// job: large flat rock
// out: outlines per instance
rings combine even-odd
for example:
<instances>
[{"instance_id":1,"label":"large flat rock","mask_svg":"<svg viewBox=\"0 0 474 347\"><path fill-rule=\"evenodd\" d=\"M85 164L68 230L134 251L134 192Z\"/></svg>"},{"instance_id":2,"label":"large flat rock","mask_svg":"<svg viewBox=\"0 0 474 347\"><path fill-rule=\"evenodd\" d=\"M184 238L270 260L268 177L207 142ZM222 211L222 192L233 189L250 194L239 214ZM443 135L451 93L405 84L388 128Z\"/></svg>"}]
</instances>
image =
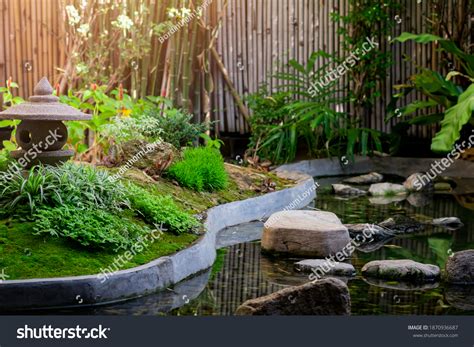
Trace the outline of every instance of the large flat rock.
<instances>
[{"instance_id":1,"label":"large flat rock","mask_svg":"<svg viewBox=\"0 0 474 347\"><path fill-rule=\"evenodd\" d=\"M294 255L298 256L316 258L323 258L338 253L351 242L347 228L342 224L337 216L331 212L313 211L302 211L284 211L273 214L265 224L261 243L263 251L274 253Z\"/></svg>"},{"instance_id":2,"label":"large flat rock","mask_svg":"<svg viewBox=\"0 0 474 347\"><path fill-rule=\"evenodd\" d=\"M348 288L345 283L338 279L332 278L328 278L314 282L310 282L300 286L286 288L266 296L246 301L236 311L237 315L350 315L350 296Z\"/></svg>"}]
</instances>

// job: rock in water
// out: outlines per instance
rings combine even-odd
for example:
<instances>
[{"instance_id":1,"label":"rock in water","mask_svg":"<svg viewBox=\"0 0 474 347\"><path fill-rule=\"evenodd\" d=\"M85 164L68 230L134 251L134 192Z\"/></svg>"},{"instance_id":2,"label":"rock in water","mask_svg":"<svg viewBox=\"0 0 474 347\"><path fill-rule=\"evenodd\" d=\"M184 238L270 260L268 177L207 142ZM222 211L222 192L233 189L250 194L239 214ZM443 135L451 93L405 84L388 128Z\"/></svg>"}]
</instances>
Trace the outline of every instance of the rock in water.
<instances>
[{"instance_id":1,"label":"rock in water","mask_svg":"<svg viewBox=\"0 0 474 347\"><path fill-rule=\"evenodd\" d=\"M418 232L423 231L425 227L423 223L419 222L414 219L404 215L395 215L382 222L378 225L383 228L390 229L394 235L409 233Z\"/></svg>"},{"instance_id":2,"label":"rock in water","mask_svg":"<svg viewBox=\"0 0 474 347\"><path fill-rule=\"evenodd\" d=\"M404 186L402 185L390 183L378 183L376 184L372 184L369 189L369 193L373 196L381 196L398 195L402 195L406 194L406 190Z\"/></svg>"},{"instance_id":3,"label":"rock in water","mask_svg":"<svg viewBox=\"0 0 474 347\"><path fill-rule=\"evenodd\" d=\"M284 211L273 214L265 224L261 242L262 250L274 253L293 255L305 257L324 258L341 251L351 242L347 228L342 224L337 216L330 212L299 210L301 211Z\"/></svg>"},{"instance_id":4,"label":"rock in water","mask_svg":"<svg viewBox=\"0 0 474 347\"><path fill-rule=\"evenodd\" d=\"M433 190L434 186L433 182L431 180L426 174L422 173L414 173L407 178L403 185L409 191L419 192L422 191L428 191Z\"/></svg>"},{"instance_id":5,"label":"rock in water","mask_svg":"<svg viewBox=\"0 0 474 347\"><path fill-rule=\"evenodd\" d=\"M454 253L448 260L446 264L446 280L451 283L460 284L474 284L474 250L471 249Z\"/></svg>"},{"instance_id":6,"label":"rock in water","mask_svg":"<svg viewBox=\"0 0 474 347\"><path fill-rule=\"evenodd\" d=\"M371 173L359 176L353 177L343 180L344 183L353 184L358 184L360 185L377 183L382 182L384 176L380 174L375 172L371 172Z\"/></svg>"},{"instance_id":7,"label":"rock in water","mask_svg":"<svg viewBox=\"0 0 474 347\"><path fill-rule=\"evenodd\" d=\"M346 185L342 184L333 184L332 187L336 195L345 196L349 196L366 195L367 193L366 191Z\"/></svg>"},{"instance_id":8,"label":"rock in water","mask_svg":"<svg viewBox=\"0 0 474 347\"><path fill-rule=\"evenodd\" d=\"M324 275L331 275L345 277L350 277L356 275L356 270L352 264L333 261L329 261L324 259L308 259L297 262L294 266L296 271L306 273L313 273L321 277Z\"/></svg>"},{"instance_id":9,"label":"rock in water","mask_svg":"<svg viewBox=\"0 0 474 347\"><path fill-rule=\"evenodd\" d=\"M396 233L388 228L382 227L378 225L372 224L345 224L350 234L351 238L355 239L359 243L363 243L370 242L374 240L380 240L394 237Z\"/></svg>"},{"instance_id":10,"label":"rock in water","mask_svg":"<svg viewBox=\"0 0 474 347\"><path fill-rule=\"evenodd\" d=\"M310 282L300 286L286 288L269 295L244 302L236 311L236 315L350 315L350 296L348 288L345 283L338 279L334 278L327 278L314 282Z\"/></svg>"},{"instance_id":11,"label":"rock in water","mask_svg":"<svg viewBox=\"0 0 474 347\"><path fill-rule=\"evenodd\" d=\"M373 261L366 264L362 269L362 273L364 276L388 280L403 281L416 283L431 282L436 281L440 276L440 270L438 266L420 263L410 260L382 260L378 261Z\"/></svg>"},{"instance_id":12,"label":"rock in water","mask_svg":"<svg viewBox=\"0 0 474 347\"><path fill-rule=\"evenodd\" d=\"M431 224L437 226L442 226L451 229L458 229L464 226L464 225L459 218L455 217L443 217L445 218L441 218L433 219L433 220Z\"/></svg>"}]
</instances>

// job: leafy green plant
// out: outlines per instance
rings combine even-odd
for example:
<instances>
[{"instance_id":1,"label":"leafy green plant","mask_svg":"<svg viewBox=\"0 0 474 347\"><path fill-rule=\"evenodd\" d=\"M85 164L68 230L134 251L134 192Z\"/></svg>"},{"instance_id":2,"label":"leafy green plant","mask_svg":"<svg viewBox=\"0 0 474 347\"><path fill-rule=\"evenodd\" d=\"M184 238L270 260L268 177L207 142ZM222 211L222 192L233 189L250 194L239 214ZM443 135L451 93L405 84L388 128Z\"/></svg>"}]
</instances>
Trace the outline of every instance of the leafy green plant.
<instances>
[{"instance_id":1,"label":"leafy green plant","mask_svg":"<svg viewBox=\"0 0 474 347\"><path fill-rule=\"evenodd\" d=\"M431 150L441 153L451 151L454 145L459 140L461 130L465 124L472 122L472 116L474 109L474 56L462 51L453 42L431 34L419 34L403 33L395 40L402 42L413 40L418 43L425 44L435 41L439 43L442 51L451 54L456 58L457 64L467 74L457 71L451 71L445 78L438 72L423 68L420 73L410 77L410 83L394 87L401 92L395 95L389 108L389 115L387 119L391 119L395 114L396 103L401 98L406 96L413 91L421 92L426 98L425 100L417 100L404 107L399 108L397 116L403 116L408 124L441 124L441 129L432 140ZM454 82L454 78L467 83L468 87L464 90L461 85ZM421 116L417 115L418 111L422 112Z\"/></svg>"},{"instance_id":2,"label":"leafy green plant","mask_svg":"<svg viewBox=\"0 0 474 347\"><path fill-rule=\"evenodd\" d=\"M91 207L113 211L119 211L129 205L126 188L119 182L114 182L106 171L97 169L91 166L67 163L61 166L37 166L32 168L25 177L20 171L12 172L0 172L0 211L4 214L30 215L40 208L67 205L82 209Z\"/></svg>"},{"instance_id":3,"label":"leafy green plant","mask_svg":"<svg viewBox=\"0 0 474 347\"><path fill-rule=\"evenodd\" d=\"M130 183L129 188L129 198L131 202L131 207L148 222L160 225L172 232L178 234L192 231L199 227L199 223L194 217L180 209L174 202L171 196L158 196L150 193L144 189Z\"/></svg>"},{"instance_id":4,"label":"leafy green plant","mask_svg":"<svg viewBox=\"0 0 474 347\"><path fill-rule=\"evenodd\" d=\"M20 104L24 102L24 99L13 94L13 89L18 89L19 85L10 78L10 79L7 80L6 85L5 87L0 87L0 94L2 98L3 102L3 109L5 109L14 105ZM0 126L1 127L6 126L1 124L1 121Z\"/></svg>"},{"instance_id":5,"label":"leafy green plant","mask_svg":"<svg viewBox=\"0 0 474 347\"><path fill-rule=\"evenodd\" d=\"M101 129L102 135L112 140L117 144L119 144L133 140L143 140L151 143L159 140L161 132L159 121L155 118L147 115L140 115L138 116L122 118L124 117L114 117L110 123L104 125Z\"/></svg>"},{"instance_id":6,"label":"leafy green plant","mask_svg":"<svg viewBox=\"0 0 474 347\"><path fill-rule=\"evenodd\" d=\"M289 72L281 72L273 76L281 81L278 93L272 94L268 93L265 87L261 88L258 93L251 95L247 100L254 113L251 120L253 134L250 145L251 151L261 157L277 163L290 161L294 159L301 143L305 143L311 155L319 156L324 153L328 156L348 154L351 158L357 151L367 155L374 147L381 152L382 144L380 139L381 133L374 130L361 127L360 120L352 119L347 113L338 111L336 106L347 102L348 98L338 96L337 81L329 82L323 90L315 91L315 81L320 81L334 62L327 59L333 57L322 51L312 53L305 65L301 64L294 60L289 60ZM317 69L316 65L318 59L324 59L323 64Z\"/></svg>"},{"instance_id":7,"label":"leafy green plant","mask_svg":"<svg viewBox=\"0 0 474 347\"><path fill-rule=\"evenodd\" d=\"M193 123L193 115L186 113L181 110L172 108L164 109L156 107L150 108L145 112L146 116L156 119L158 123L156 130L164 141L172 144L178 149L191 144L198 139L200 134L208 130L208 126L203 123Z\"/></svg>"},{"instance_id":8,"label":"leafy green plant","mask_svg":"<svg viewBox=\"0 0 474 347\"><path fill-rule=\"evenodd\" d=\"M205 133L203 133L199 136L203 139L204 139L206 147L211 149L220 150L224 142L216 137L216 138L213 139L213 138Z\"/></svg>"},{"instance_id":9,"label":"leafy green plant","mask_svg":"<svg viewBox=\"0 0 474 347\"><path fill-rule=\"evenodd\" d=\"M361 47L368 37L377 42L383 42L390 35L395 24L393 13L400 9L400 2L392 0L383 1L383 7L379 0L348 0L349 10L347 14L342 14L339 10L331 13L332 19L340 25L339 31L344 51L344 58L351 55L357 47ZM348 73L351 87L346 91L351 101L354 105L354 115L357 120L364 120L375 101L381 94L377 84L386 79L388 69L392 64L392 51L375 48L360 55L357 64L351 67Z\"/></svg>"},{"instance_id":10,"label":"leafy green plant","mask_svg":"<svg viewBox=\"0 0 474 347\"><path fill-rule=\"evenodd\" d=\"M139 225L123 216L119 216L103 210L97 209L80 209L75 206L64 205L59 207L49 208L43 207L34 214L35 221L33 229L36 235L48 234L52 236L66 238L77 242L83 246L106 249L112 249L116 251L129 249L135 243L143 236L151 231L148 227Z\"/></svg>"},{"instance_id":11,"label":"leafy green plant","mask_svg":"<svg viewBox=\"0 0 474 347\"><path fill-rule=\"evenodd\" d=\"M214 191L224 189L228 183L228 178L223 159L220 153L214 149L203 147L186 149L183 153L183 160L176 163L171 166L168 171L168 175L172 178L176 179L181 186L193 189L199 191Z\"/></svg>"}]
</instances>

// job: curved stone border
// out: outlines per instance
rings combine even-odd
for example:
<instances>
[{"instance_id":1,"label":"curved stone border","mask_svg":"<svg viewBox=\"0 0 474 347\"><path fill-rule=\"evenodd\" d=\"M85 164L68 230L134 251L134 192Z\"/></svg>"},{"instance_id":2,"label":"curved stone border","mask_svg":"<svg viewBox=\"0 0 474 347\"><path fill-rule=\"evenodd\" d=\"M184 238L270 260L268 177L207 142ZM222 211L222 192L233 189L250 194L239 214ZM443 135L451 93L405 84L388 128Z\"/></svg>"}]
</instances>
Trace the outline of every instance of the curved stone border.
<instances>
[{"instance_id":1,"label":"curved stone border","mask_svg":"<svg viewBox=\"0 0 474 347\"><path fill-rule=\"evenodd\" d=\"M308 205L316 196L316 187L312 177L304 175L299 175L299 183L293 187L246 200L234 202L214 207L208 210L208 215L205 225L207 231L203 237L190 247L173 255L162 257L142 266L117 272L102 284L97 275L43 279L19 280L4 281L0 283L0 311L10 311L106 304L125 300L150 294L181 281L212 266L216 257L216 236L219 231L227 227L269 217L272 213L286 209L297 209Z\"/></svg>"},{"instance_id":2,"label":"curved stone border","mask_svg":"<svg viewBox=\"0 0 474 347\"><path fill-rule=\"evenodd\" d=\"M431 164L441 160L443 158L415 158L393 157L360 157L355 157L354 162L349 162L345 165L337 159L320 159L308 160L290 164L283 165L276 169L277 172L297 171L312 176L332 176L362 174L374 171L386 174L397 175L407 177L416 172L425 172L431 170ZM441 175L446 177L461 178L474 178L474 163L458 159L451 166L444 171Z\"/></svg>"}]
</instances>

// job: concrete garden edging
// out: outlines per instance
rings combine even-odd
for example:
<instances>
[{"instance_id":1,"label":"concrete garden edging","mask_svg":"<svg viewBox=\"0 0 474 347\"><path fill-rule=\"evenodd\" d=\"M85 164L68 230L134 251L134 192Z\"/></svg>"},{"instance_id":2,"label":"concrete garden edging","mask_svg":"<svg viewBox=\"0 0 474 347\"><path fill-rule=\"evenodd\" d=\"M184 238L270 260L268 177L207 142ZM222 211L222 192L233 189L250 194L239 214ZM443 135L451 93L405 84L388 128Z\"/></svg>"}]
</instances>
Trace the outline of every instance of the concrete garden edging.
<instances>
[{"instance_id":1,"label":"concrete garden edging","mask_svg":"<svg viewBox=\"0 0 474 347\"><path fill-rule=\"evenodd\" d=\"M175 284L212 266L216 257L216 235L224 228L269 217L272 213L286 209L299 209L309 204L316 196L316 187L312 177L305 175L299 174L296 186L257 197L217 206L208 210L205 225L206 232L204 236L188 248L170 256L162 257L142 266L116 272L112 277L102 283L99 275L95 275L42 279L16 280L0 281L0 311L14 311L66 307L77 307L112 303L147 295Z\"/></svg>"},{"instance_id":2,"label":"concrete garden edging","mask_svg":"<svg viewBox=\"0 0 474 347\"><path fill-rule=\"evenodd\" d=\"M416 172L426 172L431 169L431 165L436 161L441 161L443 158L416 158L394 157L364 157L356 156L354 162L347 160L346 164L337 159L321 159L307 160L289 164L283 165L275 170L277 172L297 171L314 177L319 176L335 176L363 174L373 171L384 174L397 175L407 177ZM474 163L464 160L458 159L444 171L443 171L440 176L458 178L474 178Z\"/></svg>"}]
</instances>

